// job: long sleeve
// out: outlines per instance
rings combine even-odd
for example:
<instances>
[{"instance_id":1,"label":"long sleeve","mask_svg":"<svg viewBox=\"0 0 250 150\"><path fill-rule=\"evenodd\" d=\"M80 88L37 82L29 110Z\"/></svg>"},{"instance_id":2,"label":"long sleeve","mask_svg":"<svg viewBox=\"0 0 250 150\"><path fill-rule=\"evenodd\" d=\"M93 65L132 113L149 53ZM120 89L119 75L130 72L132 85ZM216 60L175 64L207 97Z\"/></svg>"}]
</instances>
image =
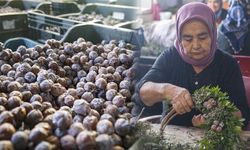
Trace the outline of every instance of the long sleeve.
<instances>
[{"instance_id":1,"label":"long sleeve","mask_svg":"<svg viewBox=\"0 0 250 150\"><path fill-rule=\"evenodd\" d=\"M169 56L167 56L169 52L168 50L165 50L156 60L152 67L150 69L145 75L137 84L135 88L135 94L134 94L132 99L134 103L134 106L132 112L133 116L137 116L140 112L143 107L145 107L146 108L144 112L145 116L160 114L162 113L162 104L160 103L155 104L154 106L150 107L145 106L143 102L141 101L139 93L140 88L141 88L144 83L149 81L156 82L161 82L165 81L166 75L167 74L168 74L167 69L169 64L172 64L168 62L172 59L167 57Z\"/></svg>"}]
</instances>

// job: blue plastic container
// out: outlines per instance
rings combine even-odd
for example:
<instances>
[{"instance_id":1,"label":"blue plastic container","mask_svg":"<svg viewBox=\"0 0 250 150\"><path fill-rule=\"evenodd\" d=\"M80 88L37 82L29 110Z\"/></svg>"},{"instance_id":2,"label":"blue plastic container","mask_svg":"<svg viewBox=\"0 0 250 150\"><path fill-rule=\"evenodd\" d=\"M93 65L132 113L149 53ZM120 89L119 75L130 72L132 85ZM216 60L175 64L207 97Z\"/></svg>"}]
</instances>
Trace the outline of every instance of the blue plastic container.
<instances>
[{"instance_id":1,"label":"blue plastic container","mask_svg":"<svg viewBox=\"0 0 250 150\"><path fill-rule=\"evenodd\" d=\"M18 38L12 38L8 40L4 43L4 47L6 48L13 49L11 50L16 51L17 48L22 45L28 48L32 48L36 46L37 45L41 45L41 44L35 41L28 38L20 37L16 37Z\"/></svg>"},{"instance_id":2,"label":"blue plastic container","mask_svg":"<svg viewBox=\"0 0 250 150\"><path fill-rule=\"evenodd\" d=\"M27 36L27 26L28 28L27 21L27 13L23 12L18 12L20 13L14 13L0 14L0 42L4 42L9 39L15 37Z\"/></svg>"},{"instance_id":3,"label":"blue plastic container","mask_svg":"<svg viewBox=\"0 0 250 150\"><path fill-rule=\"evenodd\" d=\"M77 4L78 3L72 2L52 2L52 7L51 5L52 9L53 15L60 15L70 13L75 13L80 12L80 10Z\"/></svg>"},{"instance_id":4,"label":"blue plastic container","mask_svg":"<svg viewBox=\"0 0 250 150\"><path fill-rule=\"evenodd\" d=\"M62 39L61 41L64 42L71 42L76 41L79 37L83 37L83 38L92 42L96 44L102 42L102 40L108 41L113 40L118 40L116 41L122 40L126 42L128 42L134 45L133 51L137 51L138 53L136 54L140 55L140 50L144 41L142 40L144 40L142 32L137 31L129 29L121 28L113 28L115 27L99 24L91 23L87 23L85 24L79 24L74 26L70 28Z\"/></svg>"}]
</instances>

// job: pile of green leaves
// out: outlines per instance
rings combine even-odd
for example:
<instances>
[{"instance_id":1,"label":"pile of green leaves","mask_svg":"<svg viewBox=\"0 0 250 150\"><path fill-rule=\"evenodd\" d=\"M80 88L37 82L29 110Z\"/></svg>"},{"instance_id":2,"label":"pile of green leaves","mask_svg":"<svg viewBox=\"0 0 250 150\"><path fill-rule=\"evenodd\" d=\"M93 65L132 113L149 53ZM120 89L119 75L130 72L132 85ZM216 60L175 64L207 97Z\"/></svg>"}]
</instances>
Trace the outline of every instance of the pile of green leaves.
<instances>
[{"instance_id":1,"label":"pile of green leaves","mask_svg":"<svg viewBox=\"0 0 250 150\"><path fill-rule=\"evenodd\" d=\"M135 143L134 143L132 147L129 148L129 150L195 150L198 148L192 147L190 145L186 145L178 143L172 143L167 140L164 140L162 136L157 132L151 129L152 126L147 122L138 122L135 128L134 129L133 133L131 133L130 138L137 142Z\"/></svg>"},{"instance_id":2,"label":"pile of green leaves","mask_svg":"<svg viewBox=\"0 0 250 150\"><path fill-rule=\"evenodd\" d=\"M229 98L226 93L221 92L220 87L212 87L206 86L208 87L203 87L195 91L192 97L195 104L195 108L202 112L205 119L205 123L202 127L205 131L205 136L200 142L200 149L205 150L218 149L223 150L244 149L243 145L240 139L240 134L243 120L235 116L234 113L239 110L229 101ZM223 124L220 131L213 130L212 127L215 121ZM214 105L207 108L206 105L210 99L215 100Z\"/></svg>"}]
</instances>

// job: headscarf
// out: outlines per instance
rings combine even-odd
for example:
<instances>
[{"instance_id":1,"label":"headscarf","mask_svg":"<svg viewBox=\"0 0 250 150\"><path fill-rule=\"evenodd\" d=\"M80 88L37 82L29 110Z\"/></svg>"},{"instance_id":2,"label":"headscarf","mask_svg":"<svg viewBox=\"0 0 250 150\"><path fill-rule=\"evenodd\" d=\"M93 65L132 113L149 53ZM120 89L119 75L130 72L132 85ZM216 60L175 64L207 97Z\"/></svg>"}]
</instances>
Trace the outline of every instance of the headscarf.
<instances>
[{"instance_id":1,"label":"headscarf","mask_svg":"<svg viewBox=\"0 0 250 150\"><path fill-rule=\"evenodd\" d=\"M216 42L217 32L216 27L215 16L213 12L206 4L198 2L192 2L183 6L178 10L177 15L176 30L177 36L174 44L180 56L181 56L184 61L192 65L197 66L204 67L211 63L214 57L214 56L216 49ZM207 25L210 36L212 42L211 43L210 53L205 57L199 60L194 60L184 53L184 48L181 43L181 30L184 24L189 21L194 19L197 19L202 21L203 22Z\"/></svg>"},{"instance_id":2,"label":"headscarf","mask_svg":"<svg viewBox=\"0 0 250 150\"><path fill-rule=\"evenodd\" d=\"M232 48L235 54L239 53L242 49L244 46L244 42L247 35L249 31L248 26L250 22L250 18L248 14L247 16L246 10L247 11L245 7L246 5L244 1L240 1L240 2L233 0L231 0L230 3L230 7L228 11L228 14L222 25L219 29L220 30L222 34L224 34L230 43L230 45Z\"/></svg>"}]
</instances>

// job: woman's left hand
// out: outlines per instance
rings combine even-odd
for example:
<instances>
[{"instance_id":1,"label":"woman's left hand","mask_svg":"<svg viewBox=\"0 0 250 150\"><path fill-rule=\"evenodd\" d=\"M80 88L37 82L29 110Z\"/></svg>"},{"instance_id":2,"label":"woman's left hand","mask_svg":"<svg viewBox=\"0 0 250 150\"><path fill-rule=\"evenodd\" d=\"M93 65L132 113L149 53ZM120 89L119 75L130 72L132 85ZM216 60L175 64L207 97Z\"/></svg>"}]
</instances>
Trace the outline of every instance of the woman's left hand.
<instances>
[{"instance_id":1,"label":"woman's left hand","mask_svg":"<svg viewBox=\"0 0 250 150\"><path fill-rule=\"evenodd\" d=\"M197 115L193 116L192 121L192 123L194 127L198 127L204 124L205 123L205 119L202 114Z\"/></svg>"},{"instance_id":2,"label":"woman's left hand","mask_svg":"<svg viewBox=\"0 0 250 150\"><path fill-rule=\"evenodd\" d=\"M235 112L234 111L234 115L238 117L238 118L242 118L242 114L240 110L239 110Z\"/></svg>"}]
</instances>

